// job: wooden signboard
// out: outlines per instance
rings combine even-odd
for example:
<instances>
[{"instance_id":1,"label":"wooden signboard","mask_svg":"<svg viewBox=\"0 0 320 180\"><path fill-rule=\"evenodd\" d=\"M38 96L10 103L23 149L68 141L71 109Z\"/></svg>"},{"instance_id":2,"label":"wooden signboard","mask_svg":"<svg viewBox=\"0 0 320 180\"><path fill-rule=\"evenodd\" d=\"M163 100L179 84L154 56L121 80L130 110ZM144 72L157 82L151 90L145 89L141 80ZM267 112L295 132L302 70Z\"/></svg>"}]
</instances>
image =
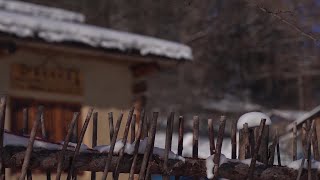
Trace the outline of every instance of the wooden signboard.
<instances>
[{"instance_id":1,"label":"wooden signboard","mask_svg":"<svg viewBox=\"0 0 320 180\"><path fill-rule=\"evenodd\" d=\"M22 64L11 64L11 87L14 89L38 91L67 94L74 95L83 95L83 76L79 70L74 69L60 68L56 68L41 66L34 66Z\"/></svg>"}]
</instances>

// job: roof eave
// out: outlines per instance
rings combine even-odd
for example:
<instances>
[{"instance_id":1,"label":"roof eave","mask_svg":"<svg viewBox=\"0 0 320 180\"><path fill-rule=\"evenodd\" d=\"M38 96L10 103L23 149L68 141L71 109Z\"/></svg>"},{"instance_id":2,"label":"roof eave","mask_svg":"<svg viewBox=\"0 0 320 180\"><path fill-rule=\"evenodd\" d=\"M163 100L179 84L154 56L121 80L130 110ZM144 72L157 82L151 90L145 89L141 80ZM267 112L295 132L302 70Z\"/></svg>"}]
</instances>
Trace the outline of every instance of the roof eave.
<instances>
[{"instance_id":1,"label":"roof eave","mask_svg":"<svg viewBox=\"0 0 320 180\"><path fill-rule=\"evenodd\" d=\"M175 66L182 63L192 62L192 59L175 59L166 57L151 55L142 55L137 52L131 51L133 52L125 52L115 49L107 49L91 47L91 46L79 43L75 43L63 42L55 43L47 42L41 39L37 38L22 38L16 37L12 35L9 36L7 35L0 36L0 41L4 41L6 42L10 41L16 44L17 48L21 47L30 48L34 48L48 50L52 51L67 52L73 54L88 56L98 58L104 60L116 60L120 62L118 63L125 62L131 64L142 62L145 63L153 63L155 62L164 67L171 66Z\"/></svg>"}]
</instances>

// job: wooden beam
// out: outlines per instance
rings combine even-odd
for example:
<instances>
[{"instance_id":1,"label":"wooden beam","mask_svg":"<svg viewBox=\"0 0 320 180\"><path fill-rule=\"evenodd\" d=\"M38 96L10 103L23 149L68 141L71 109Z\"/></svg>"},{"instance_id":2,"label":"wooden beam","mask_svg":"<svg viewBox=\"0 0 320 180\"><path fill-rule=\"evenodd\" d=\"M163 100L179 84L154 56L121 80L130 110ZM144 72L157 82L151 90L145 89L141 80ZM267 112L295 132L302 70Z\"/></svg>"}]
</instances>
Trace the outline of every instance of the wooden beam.
<instances>
[{"instance_id":1,"label":"wooden beam","mask_svg":"<svg viewBox=\"0 0 320 180\"><path fill-rule=\"evenodd\" d=\"M47 55L50 50L54 56L57 52L65 54L74 55L78 57L81 56L83 60L87 60L89 58L106 61L115 61L118 63L127 63L131 64L140 63L159 63L161 66L166 67L174 66L182 62L187 62L184 60L179 60L162 57L156 56L152 56L148 55L144 56L138 54L119 52L100 48L96 48L88 46L75 44L59 43L56 44L34 39L23 39L12 37L0 36L0 41L7 41L14 42L18 48L19 47L28 48L32 50L37 50L37 53L44 53Z\"/></svg>"},{"instance_id":2,"label":"wooden beam","mask_svg":"<svg viewBox=\"0 0 320 180\"><path fill-rule=\"evenodd\" d=\"M206 160L195 158L186 158L185 162L177 160L170 159L168 164L170 175L177 176L199 176L206 177ZM31 154L30 169L51 170L56 170L57 161L60 151L56 150L35 149ZM80 171L95 171L99 172L103 171L106 159L108 155L107 153L89 152L81 152L75 162L75 167ZM271 166L257 164L255 169L257 173L254 174L254 179L256 180L281 178L286 180L295 179L299 171L287 167ZM219 173L220 177L235 180L245 180L249 168L248 164L244 164L237 160L230 160L219 167ZM6 146L4 149L4 164L6 168L21 168L26 148L24 147L20 147ZM163 160L155 155L155 158L151 158L151 168L150 170L152 174L163 174ZM125 173L129 173L130 171L132 160L132 155L124 154L123 160L127 163L123 163L119 168L119 172ZM68 150L65 154L64 165L65 163L64 170L68 168L69 160L73 155L73 151ZM119 157L114 155L111 162L109 171L114 171ZM143 155L139 155L135 169L135 173L138 174L140 169L141 162L143 158ZM320 173L313 169L312 174L312 178L320 177ZM307 178L307 170L303 170L302 175L302 179Z\"/></svg>"}]
</instances>

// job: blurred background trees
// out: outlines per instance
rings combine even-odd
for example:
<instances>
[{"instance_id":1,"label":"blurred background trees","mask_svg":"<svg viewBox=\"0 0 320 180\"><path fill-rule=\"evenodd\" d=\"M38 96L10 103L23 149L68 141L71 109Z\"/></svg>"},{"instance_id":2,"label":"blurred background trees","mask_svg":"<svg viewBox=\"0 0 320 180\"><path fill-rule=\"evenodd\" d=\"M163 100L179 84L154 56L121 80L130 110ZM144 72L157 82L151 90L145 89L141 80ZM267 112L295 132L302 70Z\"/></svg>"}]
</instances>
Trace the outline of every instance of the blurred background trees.
<instances>
[{"instance_id":1,"label":"blurred background trees","mask_svg":"<svg viewBox=\"0 0 320 180\"><path fill-rule=\"evenodd\" d=\"M210 114L213 110L224 111L213 105L238 104L242 107L247 107L241 111L252 109L293 109L308 110L319 104L320 96L320 81L318 41L313 40L318 38L320 27L318 20L320 16L320 0L267 1L217 0L213 1L205 0L201 1L189 0L179 1L163 0L159 1L141 0L84 0L80 1L72 0L67 1L59 0L55 1L43 0L26 0L31 2L53 6L82 12L86 15L88 23L120 30L149 35L185 43L193 48L195 62L179 65L178 70L169 70L160 74L150 77L149 82L148 106L163 111L174 109L183 113L199 113ZM231 106L237 110L237 106Z\"/></svg>"}]
</instances>

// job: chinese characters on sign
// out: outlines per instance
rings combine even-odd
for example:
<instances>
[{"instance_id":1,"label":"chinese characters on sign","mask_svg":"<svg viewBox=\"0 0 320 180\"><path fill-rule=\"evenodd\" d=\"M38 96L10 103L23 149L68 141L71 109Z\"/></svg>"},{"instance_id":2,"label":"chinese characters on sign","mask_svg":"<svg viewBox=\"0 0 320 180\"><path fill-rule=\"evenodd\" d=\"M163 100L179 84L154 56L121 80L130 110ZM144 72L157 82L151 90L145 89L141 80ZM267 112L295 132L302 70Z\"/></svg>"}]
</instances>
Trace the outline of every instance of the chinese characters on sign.
<instances>
[{"instance_id":1,"label":"chinese characters on sign","mask_svg":"<svg viewBox=\"0 0 320 180\"><path fill-rule=\"evenodd\" d=\"M55 68L39 66L34 66L22 64L11 64L11 87L14 89L40 91L56 93L68 94L73 95L83 95L83 76L80 71L75 69L59 68Z\"/></svg>"}]
</instances>

